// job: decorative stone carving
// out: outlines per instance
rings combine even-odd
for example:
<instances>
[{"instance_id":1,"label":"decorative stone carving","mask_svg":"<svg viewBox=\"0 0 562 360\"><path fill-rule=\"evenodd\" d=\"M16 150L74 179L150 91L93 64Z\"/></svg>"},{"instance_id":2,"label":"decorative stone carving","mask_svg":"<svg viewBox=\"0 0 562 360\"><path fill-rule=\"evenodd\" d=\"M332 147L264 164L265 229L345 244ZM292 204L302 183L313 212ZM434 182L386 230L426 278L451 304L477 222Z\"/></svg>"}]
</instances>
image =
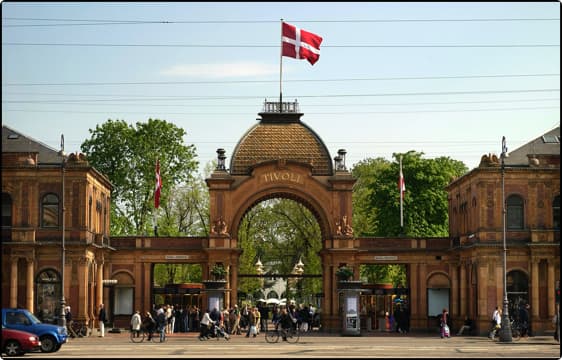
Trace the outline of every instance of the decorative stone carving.
<instances>
[{"instance_id":1,"label":"decorative stone carving","mask_svg":"<svg viewBox=\"0 0 562 360\"><path fill-rule=\"evenodd\" d=\"M489 153L490 154L485 154L481 157L481 161L480 162L479 167L495 167L500 165L499 159L498 159L497 155Z\"/></svg>"},{"instance_id":2,"label":"decorative stone carving","mask_svg":"<svg viewBox=\"0 0 562 360\"><path fill-rule=\"evenodd\" d=\"M215 235L219 234L217 235L229 236L229 234L227 230L227 225L223 218L221 217L215 221L211 226L211 234Z\"/></svg>"}]
</instances>

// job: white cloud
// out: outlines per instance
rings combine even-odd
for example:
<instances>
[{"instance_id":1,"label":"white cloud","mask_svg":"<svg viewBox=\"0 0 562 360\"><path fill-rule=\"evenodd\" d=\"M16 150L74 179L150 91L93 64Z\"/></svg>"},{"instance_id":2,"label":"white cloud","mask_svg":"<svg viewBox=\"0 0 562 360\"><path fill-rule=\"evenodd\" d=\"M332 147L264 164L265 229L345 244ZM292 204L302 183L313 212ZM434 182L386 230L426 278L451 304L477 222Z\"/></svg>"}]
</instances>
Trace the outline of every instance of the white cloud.
<instances>
[{"instance_id":1,"label":"white cloud","mask_svg":"<svg viewBox=\"0 0 562 360\"><path fill-rule=\"evenodd\" d=\"M243 77L260 76L265 75L276 74L279 70L278 66L267 64L252 62L241 62L239 63L209 64L198 64L176 65L162 71L161 73L168 76L196 77L205 78Z\"/></svg>"}]
</instances>

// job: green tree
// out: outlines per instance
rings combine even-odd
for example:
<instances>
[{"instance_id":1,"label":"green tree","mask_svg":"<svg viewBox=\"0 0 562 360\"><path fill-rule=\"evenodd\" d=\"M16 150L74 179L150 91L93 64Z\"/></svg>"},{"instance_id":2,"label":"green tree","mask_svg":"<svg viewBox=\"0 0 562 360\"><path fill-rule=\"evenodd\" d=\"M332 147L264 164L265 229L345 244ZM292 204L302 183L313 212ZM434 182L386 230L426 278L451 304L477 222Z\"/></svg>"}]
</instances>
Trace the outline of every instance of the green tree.
<instances>
[{"instance_id":1,"label":"green tree","mask_svg":"<svg viewBox=\"0 0 562 360\"><path fill-rule=\"evenodd\" d=\"M161 204L165 204L170 192L176 185L184 183L191 179L197 165L194 145L183 145L186 131L164 120L150 119L146 123L137 122L135 126L129 125L123 120L110 120L89 130L91 137L82 143L81 151L86 154L91 165L109 178L112 184L111 231L112 235L137 235L150 232L151 226L149 219L154 209L153 201L155 181L155 169L156 159L160 160L160 173L163 180L163 186L161 194Z\"/></svg>"},{"instance_id":2,"label":"green tree","mask_svg":"<svg viewBox=\"0 0 562 360\"><path fill-rule=\"evenodd\" d=\"M455 178L465 173L468 169L462 162L445 157L441 157L434 159L422 159L423 153L410 151L405 154L392 154L396 161L381 170L372 183L368 185L371 191L368 205L372 212L376 214L375 236L397 236L402 234L417 237L448 236L448 208L446 186ZM402 155L403 170L406 186L406 190L403 203L404 215L404 232L400 226L400 203L399 192L397 184L399 175L399 159Z\"/></svg>"}]
</instances>

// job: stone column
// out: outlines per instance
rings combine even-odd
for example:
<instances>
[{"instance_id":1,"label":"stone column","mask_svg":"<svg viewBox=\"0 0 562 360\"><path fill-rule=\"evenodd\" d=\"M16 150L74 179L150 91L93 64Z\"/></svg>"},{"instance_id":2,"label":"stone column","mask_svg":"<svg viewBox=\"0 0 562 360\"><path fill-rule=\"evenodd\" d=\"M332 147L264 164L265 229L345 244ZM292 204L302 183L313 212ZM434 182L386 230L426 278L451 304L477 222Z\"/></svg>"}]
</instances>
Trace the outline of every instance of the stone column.
<instances>
[{"instance_id":1,"label":"stone column","mask_svg":"<svg viewBox=\"0 0 562 360\"><path fill-rule=\"evenodd\" d=\"M152 309L153 299L150 298L151 280L151 264L147 262L142 262L143 270L143 275L144 273L142 284L143 298L144 306L143 310L151 311Z\"/></svg>"},{"instance_id":2,"label":"stone column","mask_svg":"<svg viewBox=\"0 0 562 360\"><path fill-rule=\"evenodd\" d=\"M459 278L460 286L460 292L459 296L460 308L460 314L463 319L465 315L468 315L467 310L467 303L468 299L467 294L467 283L466 264L463 260L460 265L460 280Z\"/></svg>"},{"instance_id":3,"label":"stone column","mask_svg":"<svg viewBox=\"0 0 562 360\"><path fill-rule=\"evenodd\" d=\"M89 259L85 257L79 258L78 267L78 309L72 311L76 316L72 316L77 318L73 320L83 320L87 318L87 311L89 302L88 295L88 287L87 289L89 274Z\"/></svg>"},{"instance_id":4,"label":"stone column","mask_svg":"<svg viewBox=\"0 0 562 360\"><path fill-rule=\"evenodd\" d=\"M230 267L230 289L232 289L229 294L226 295L230 295L229 302L230 302L230 306L234 306L237 302L237 297L238 279L237 277L238 273L238 266L235 264L231 264Z\"/></svg>"},{"instance_id":5,"label":"stone column","mask_svg":"<svg viewBox=\"0 0 562 360\"><path fill-rule=\"evenodd\" d=\"M418 306L419 301L412 301L412 299L419 299L419 264L413 262L410 266L410 282L409 286L410 290L409 299L408 298L410 313L410 318L412 325L415 321L415 326L419 326L416 321L418 320L420 316ZM377 318L379 315L377 312Z\"/></svg>"},{"instance_id":6,"label":"stone column","mask_svg":"<svg viewBox=\"0 0 562 360\"><path fill-rule=\"evenodd\" d=\"M19 258L15 257L12 257L11 260L10 284L10 301L9 303L11 308L17 308L18 282L18 262Z\"/></svg>"},{"instance_id":7,"label":"stone column","mask_svg":"<svg viewBox=\"0 0 562 360\"><path fill-rule=\"evenodd\" d=\"M555 289L556 281L554 267L554 259L548 259L547 262L547 293L548 305L547 309L548 313L548 319L553 319L555 312Z\"/></svg>"},{"instance_id":8,"label":"stone column","mask_svg":"<svg viewBox=\"0 0 562 360\"><path fill-rule=\"evenodd\" d=\"M479 304L478 309L478 318L484 319L485 325L489 327L489 319L491 318L492 312L488 310L488 284L489 280L487 275L488 263L483 264L479 263L478 264L473 265L477 267L477 292L478 296L477 303ZM492 309L493 309L499 304L493 304ZM483 279L487 279L486 281Z\"/></svg>"},{"instance_id":9,"label":"stone column","mask_svg":"<svg viewBox=\"0 0 562 360\"><path fill-rule=\"evenodd\" d=\"M26 258L27 264L27 270L26 293L26 307L30 312L35 313L34 308L34 258Z\"/></svg>"},{"instance_id":10,"label":"stone column","mask_svg":"<svg viewBox=\"0 0 562 360\"><path fill-rule=\"evenodd\" d=\"M452 314L453 318L460 318L459 293L458 265L457 263L453 263L449 265L451 281L451 294L452 292L451 301L452 301L451 305L450 314Z\"/></svg>"},{"instance_id":11,"label":"stone column","mask_svg":"<svg viewBox=\"0 0 562 360\"><path fill-rule=\"evenodd\" d=\"M97 312L99 308L99 305L103 303L103 262L99 262L97 266L97 277L96 282L97 284L96 301L94 308L94 315L97 315Z\"/></svg>"},{"instance_id":12,"label":"stone column","mask_svg":"<svg viewBox=\"0 0 562 360\"><path fill-rule=\"evenodd\" d=\"M532 276L531 285L531 313L533 319L538 319L539 313L539 265L540 259L536 258L532 258L531 271L531 278Z\"/></svg>"}]
</instances>

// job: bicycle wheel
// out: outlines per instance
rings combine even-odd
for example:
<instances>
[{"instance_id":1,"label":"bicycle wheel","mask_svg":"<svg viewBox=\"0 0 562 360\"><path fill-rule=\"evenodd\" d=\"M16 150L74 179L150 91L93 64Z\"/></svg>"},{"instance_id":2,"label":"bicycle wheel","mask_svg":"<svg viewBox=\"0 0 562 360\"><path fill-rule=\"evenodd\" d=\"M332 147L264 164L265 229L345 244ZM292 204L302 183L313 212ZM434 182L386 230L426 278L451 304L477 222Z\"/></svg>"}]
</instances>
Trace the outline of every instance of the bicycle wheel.
<instances>
[{"instance_id":1,"label":"bicycle wheel","mask_svg":"<svg viewBox=\"0 0 562 360\"><path fill-rule=\"evenodd\" d=\"M290 328L292 329L287 330L287 342L291 343L295 343L299 341L300 335L300 333L298 329Z\"/></svg>"},{"instance_id":2,"label":"bicycle wheel","mask_svg":"<svg viewBox=\"0 0 562 360\"><path fill-rule=\"evenodd\" d=\"M265 334L265 338L266 342L271 343L277 343L279 339L279 331L277 330L267 330Z\"/></svg>"},{"instance_id":3,"label":"bicycle wheel","mask_svg":"<svg viewBox=\"0 0 562 360\"><path fill-rule=\"evenodd\" d=\"M145 333L144 331L130 331L130 340L135 343L139 343L144 341Z\"/></svg>"}]
</instances>

